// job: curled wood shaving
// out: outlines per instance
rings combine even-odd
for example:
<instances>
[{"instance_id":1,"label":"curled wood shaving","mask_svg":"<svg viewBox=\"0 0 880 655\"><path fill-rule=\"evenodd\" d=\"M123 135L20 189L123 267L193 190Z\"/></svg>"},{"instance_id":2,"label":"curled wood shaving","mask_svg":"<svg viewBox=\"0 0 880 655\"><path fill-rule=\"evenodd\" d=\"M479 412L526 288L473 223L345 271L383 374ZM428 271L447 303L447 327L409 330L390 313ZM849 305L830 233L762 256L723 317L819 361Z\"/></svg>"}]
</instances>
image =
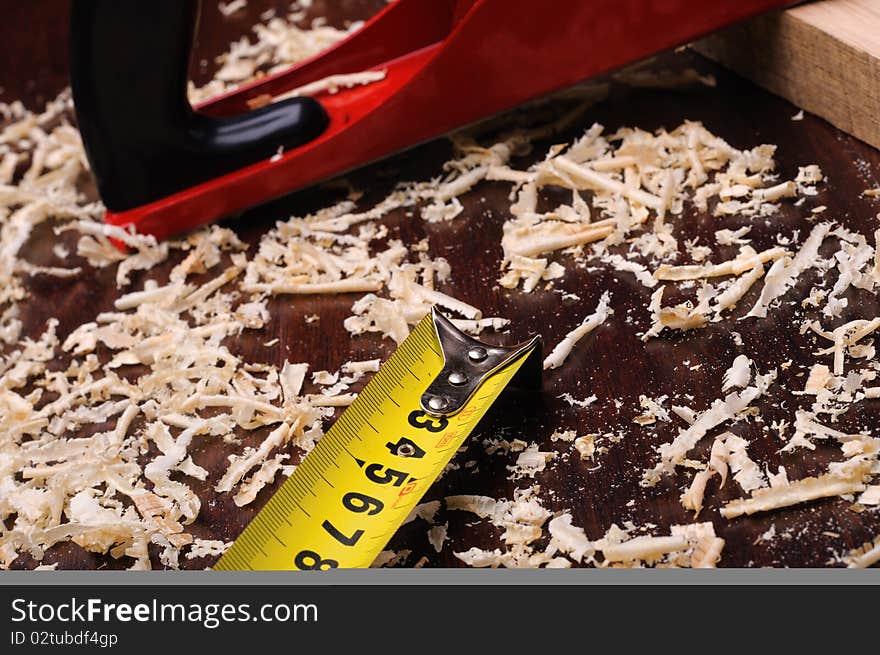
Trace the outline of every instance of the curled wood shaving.
<instances>
[{"instance_id":1,"label":"curled wood shaving","mask_svg":"<svg viewBox=\"0 0 880 655\"><path fill-rule=\"evenodd\" d=\"M551 536L551 546L568 555L576 562L581 562L585 556L593 555L593 547L582 528L573 525L571 513L566 512L554 518L549 522L548 529Z\"/></svg>"},{"instance_id":2,"label":"curled wood shaving","mask_svg":"<svg viewBox=\"0 0 880 655\"><path fill-rule=\"evenodd\" d=\"M730 368L724 373L722 385L722 391L727 391L733 388L743 388L747 386L751 378L751 368L754 364L746 355L739 355L734 360Z\"/></svg>"},{"instance_id":3,"label":"curled wood shaving","mask_svg":"<svg viewBox=\"0 0 880 655\"><path fill-rule=\"evenodd\" d=\"M611 294L605 291L601 297L597 306L593 313L587 316L578 327L568 333L562 341L554 347L550 354L545 359L543 365L544 370L557 368L562 365L574 347L581 339L603 323L613 312L609 305Z\"/></svg>"},{"instance_id":4,"label":"curled wood shaving","mask_svg":"<svg viewBox=\"0 0 880 655\"><path fill-rule=\"evenodd\" d=\"M709 319L708 313L710 308L710 304L716 290L709 285L705 285L698 290L697 301L696 305L689 301L670 307L662 307L662 301L666 286L659 287L651 297L651 301L648 308L651 312L653 324L642 336L643 342L659 335L664 329L683 330L697 329L705 326Z\"/></svg>"},{"instance_id":5,"label":"curled wood shaving","mask_svg":"<svg viewBox=\"0 0 880 655\"><path fill-rule=\"evenodd\" d=\"M275 102L290 98L304 96L317 96L324 93L333 94L337 93L340 89L366 85L383 80L386 76L386 71L363 71L358 73L338 74L328 76L317 81L297 88L274 97Z\"/></svg>"},{"instance_id":6,"label":"curled wood shaving","mask_svg":"<svg viewBox=\"0 0 880 655\"><path fill-rule=\"evenodd\" d=\"M749 272L737 278L731 283L720 293L716 297L714 306L715 316L713 320L720 320L723 312L726 310L733 309L742 298L751 288L764 274L764 270L763 265L757 265Z\"/></svg>"},{"instance_id":7,"label":"curled wood shaving","mask_svg":"<svg viewBox=\"0 0 880 655\"><path fill-rule=\"evenodd\" d=\"M833 475L827 474L813 478L807 478L793 482L786 486L779 486L756 490L749 499L731 501L721 509L722 516L729 519L744 515L749 515L807 502L815 499L848 494L863 490L865 487L861 480L843 479Z\"/></svg>"},{"instance_id":8,"label":"curled wood shaving","mask_svg":"<svg viewBox=\"0 0 880 655\"><path fill-rule=\"evenodd\" d=\"M844 462L830 465L829 472L817 477L811 477L754 491L749 498L731 501L721 508L721 515L728 519L795 505L817 499L855 493L866 489L865 481L872 473L873 464L877 457L880 440L872 440L864 443L864 448L854 456Z\"/></svg>"},{"instance_id":9,"label":"curled wood shaving","mask_svg":"<svg viewBox=\"0 0 880 655\"><path fill-rule=\"evenodd\" d=\"M483 518L489 518L493 525L505 529L501 538L507 549L503 551L499 549L487 550L474 547L466 551L453 553L455 557L469 566L478 567L526 567L549 566L553 561L555 566L562 564L555 560L556 547L540 552L535 552L531 544L543 535L542 527L552 514L543 506L537 496L540 487L534 486L530 488L515 490L514 500L496 500L481 496L452 496L445 499L447 509L469 511Z\"/></svg>"},{"instance_id":10,"label":"curled wood shaving","mask_svg":"<svg viewBox=\"0 0 880 655\"><path fill-rule=\"evenodd\" d=\"M304 25L305 14L294 6L286 16L271 15L253 27L253 40L245 37L231 44L229 50L218 57L216 61L221 66L212 81L200 88L190 85L189 97L192 102L201 102L218 95L229 92L260 75L275 73L326 50L359 29L364 23L357 21L351 23L344 31L327 25L322 19L313 20L309 26ZM237 0L228 4L237 10Z\"/></svg>"},{"instance_id":11,"label":"curled wood shaving","mask_svg":"<svg viewBox=\"0 0 880 655\"><path fill-rule=\"evenodd\" d=\"M767 275L761 296L746 316L763 317L767 315L767 311L772 302L783 295L797 282L797 278L807 269L815 265L818 259L818 251L831 228L831 223L821 223L814 226L810 234L794 258L782 258L776 260Z\"/></svg>"},{"instance_id":12,"label":"curled wood shaving","mask_svg":"<svg viewBox=\"0 0 880 655\"><path fill-rule=\"evenodd\" d=\"M748 456L747 451L748 441L731 433L725 433L724 438L724 443L727 450L726 462L733 474L733 478L746 493L767 485L765 478L759 466Z\"/></svg>"},{"instance_id":13,"label":"curled wood shaving","mask_svg":"<svg viewBox=\"0 0 880 655\"><path fill-rule=\"evenodd\" d=\"M620 544L602 546L602 555L606 562L624 562L638 560L644 560L653 561L666 554L685 549L689 546L686 538L681 536L659 537L644 536L631 539Z\"/></svg>"},{"instance_id":14,"label":"curled wood shaving","mask_svg":"<svg viewBox=\"0 0 880 655\"><path fill-rule=\"evenodd\" d=\"M732 260L719 264L676 266L662 266L653 273L656 280L671 281L692 280L712 277L741 274L769 261L773 261L785 256L787 252L781 247L776 247L757 253L748 246L744 246L739 256Z\"/></svg>"},{"instance_id":15,"label":"curled wood shaving","mask_svg":"<svg viewBox=\"0 0 880 655\"><path fill-rule=\"evenodd\" d=\"M818 351L817 355L834 354L833 373L837 376L842 375L844 371L845 356L848 350L855 346L859 341L880 328L880 316L871 320L859 319L847 322L829 333L823 330L817 321L809 323L809 327L817 334L834 343L831 347Z\"/></svg>"},{"instance_id":16,"label":"curled wood shaving","mask_svg":"<svg viewBox=\"0 0 880 655\"><path fill-rule=\"evenodd\" d=\"M874 542L869 542L858 548L852 550L844 560L849 568L866 568L880 562L880 537L875 537Z\"/></svg>"},{"instance_id":17,"label":"curled wood shaving","mask_svg":"<svg viewBox=\"0 0 880 655\"><path fill-rule=\"evenodd\" d=\"M711 522L686 525L673 525L669 536L643 536L631 537L625 532L613 525L604 538L593 543L594 547L602 554L604 565L633 565L643 562L650 564L659 564L700 568L713 567L720 557L725 540L716 537Z\"/></svg>"},{"instance_id":18,"label":"curled wood shaving","mask_svg":"<svg viewBox=\"0 0 880 655\"><path fill-rule=\"evenodd\" d=\"M832 376L829 368L823 364L814 364L811 368L805 387L804 392L808 394L816 395L828 385Z\"/></svg>"},{"instance_id":19,"label":"curled wood shaving","mask_svg":"<svg viewBox=\"0 0 880 655\"><path fill-rule=\"evenodd\" d=\"M677 466L682 463L690 450L712 429L737 417L755 400L764 394L776 378L776 371L774 370L766 374L756 376L755 384L738 393L731 393L723 399L716 399L709 408L695 417L695 421L684 430L671 442L659 447L660 461L653 469L645 471L642 482L643 486L655 486L663 474L671 474Z\"/></svg>"}]
</instances>

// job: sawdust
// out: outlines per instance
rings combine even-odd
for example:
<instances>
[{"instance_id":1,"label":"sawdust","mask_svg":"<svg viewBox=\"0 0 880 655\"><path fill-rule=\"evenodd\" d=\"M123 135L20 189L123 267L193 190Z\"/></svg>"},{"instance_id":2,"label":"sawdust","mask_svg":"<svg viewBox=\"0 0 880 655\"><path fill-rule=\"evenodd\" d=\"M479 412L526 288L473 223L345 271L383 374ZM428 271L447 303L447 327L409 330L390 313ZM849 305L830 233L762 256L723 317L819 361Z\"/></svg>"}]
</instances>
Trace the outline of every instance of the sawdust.
<instances>
[{"instance_id":1,"label":"sawdust","mask_svg":"<svg viewBox=\"0 0 880 655\"><path fill-rule=\"evenodd\" d=\"M552 146L535 164L519 168L514 164L537 144L584 123L584 113L606 96L606 86L593 84L574 91L578 106L548 123L513 130L484 142L481 127L453 135L454 155L436 180L398 184L386 197L364 209L353 199L277 223L251 251L232 230L214 226L165 244L102 223L102 205L88 201L78 188L89 173L66 93L35 114L16 104L0 106L0 341L0 566L9 567L23 553L39 562L52 546L65 542L127 561L132 569L160 565L175 568L185 559L216 557L230 543L196 537L189 529L202 509L192 483L205 481L240 507L252 503L268 483L295 470L296 457L314 447L334 409L353 401L352 385L377 371L380 359L346 363L336 372L314 372L308 392L309 362L285 362L281 367L247 362L227 344L241 333L272 323L268 300L279 295L356 294L344 326L353 336L372 331L399 343L435 303L449 311L459 326L475 334L509 324L443 291L455 277L455 266L431 252L430 243L389 240L385 217L410 207L428 222L464 220L466 196L485 182L503 182L511 187L510 215L502 229L499 285L521 294L552 286L572 265L599 264L654 291L644 317L652 322L644 339L704 328L723 319L763 277L762 292L747 316L765 320L790 295L809 269L837 272L834 285L817 284L804 300L823 315L803 327L833 343L815 356L832 355L831 367L817 361L805 384L812 406L795 412L794 433L782 450L811 452L814 439L838 441L845 460L831 463L825 473L789 482L784 468L774 475L750 458L745 438L715 431L756 415L762 402L771 402L777 372L738 356L729 366L723 390L735 390L701 411L674 404L672 412L689 424L660 449L657 466L643 473L646 487L697 468L681 502L699 515L716 476L723 487L729 471L746 496L720 507L725 521L830 497L859 495L863 507L876 506L877 441L866 434L847 435L820 422L877 393L865 385L876 377L873 367L847 372L847 364L875 356L869 339L880 324L874 316L822 328L842 315L850 288L875 293L880 277L880 255L865 237L831 222L818 222L798 247L791 238L759 253L750 246L750 227L718 227L714 244L679 241L676 224L688 202L717 218L771 220L782 205L815 195L825 178L817 166L803 166L793 180L778 180L773 145L736 149L697 122L688 121L669 131L622 128L611 134L595 123L570 142ZM724 542L711 522L672 526L668 534L634 534L651 529L612 526L605 535L589 535L576 524L577 512L548 510L538 482L560 459L542 443L495 449L499 457L515 452L510 478L529 478L510 500L470 496L446 497L446 509L471 511L501 531L500 548L456 550L455 557L470 566L712 566L721 560ZM55 248L59 266L34 266L19 254L43 222L60 235L77 232L76 254L94 268L113 268L119 292L114 308L63 334L51 319L38 337L24 337L20 315L31 276L74 278L89 273L85 266L65 266L66 248ZM296 11L288 17L271 16L221 58L215 82L190 93L198 101L321 51L360 27L337 30L318 21L304 28ZM596 309L549 355L545 368L565 367L577 340L615 316L612 297L605 293ZM572 434L562 440L577 462L594 463L620 436ZM235 447L222 476L210 480L190 449L199 440ZM440 503L432 500L415 513L430 524L429 540L438 554L447 542L448 524L433 524ZM638 410L642 428L673 419L647 389ZM668 287L698 284L696 301L662 306ZM844 560L854 566L877 562L877 544L867 544ZM706 436L713 436L712 452L705 463L686 459L690 451ZM541 192L562 189L571 200L539 211ZM374 565L403 563L410 551L385 552ZM176 262L167 281L150 271L168 260ZM320 90L378 79L328 80ZM580 401L567 394L572 410L585 410L597 396ZM242 433L261 435L257 445L240 447ZM737 246L738 254L721 258L713 246ZM829 241L837 249L829 260L818 254ZM627 81L632 84L656 84L640 73ZM110 239L124 242L131 251L123 255Z\"/></svg>"}]
</instances>

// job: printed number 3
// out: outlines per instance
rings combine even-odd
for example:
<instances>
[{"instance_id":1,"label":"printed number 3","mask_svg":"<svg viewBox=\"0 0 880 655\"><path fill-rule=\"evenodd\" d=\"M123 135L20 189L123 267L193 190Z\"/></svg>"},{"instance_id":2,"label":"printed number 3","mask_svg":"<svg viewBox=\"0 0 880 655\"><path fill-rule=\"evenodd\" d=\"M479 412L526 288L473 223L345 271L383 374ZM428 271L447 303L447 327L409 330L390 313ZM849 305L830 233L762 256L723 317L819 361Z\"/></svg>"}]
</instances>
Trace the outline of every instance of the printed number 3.
<instances>
[{"instance_id":1,"label":"printed number 3","mask_svg":"<svg viewBox=\"0 0 880 655\"><path fill-rule=\"evenodd\" d=\"M420 410L415 410L408 415L408 422L413 428L427 430L428 432L435 433L443 431L448 425L448 419L443 417L433 417Z\"/></svg>"}]
</instances>

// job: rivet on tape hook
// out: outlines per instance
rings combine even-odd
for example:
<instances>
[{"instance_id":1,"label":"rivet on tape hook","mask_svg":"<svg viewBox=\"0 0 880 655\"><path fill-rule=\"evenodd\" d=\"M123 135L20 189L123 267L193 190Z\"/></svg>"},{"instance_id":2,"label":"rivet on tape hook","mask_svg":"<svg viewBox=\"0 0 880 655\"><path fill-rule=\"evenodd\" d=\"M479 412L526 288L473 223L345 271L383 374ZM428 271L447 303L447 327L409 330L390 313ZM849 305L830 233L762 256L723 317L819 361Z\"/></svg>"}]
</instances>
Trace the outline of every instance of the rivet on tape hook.
<instances>
[{"instance_id":1,"label":"rivet on tape hook","mask_svg":"<svg viewBox=\"0 0 880 655\"><path fill-rule=\"evenodd\" d=\"M511 347L500 347L483 343L463 333L434 307L432 311L432 320L444 359L443 368L429 385L420 400L421 407L427 413L438 416L451 416L460 411L480 386L493 374L526 352L540 344L540 337L535 337L528 342Z\"/></svg>"}]
</instances>

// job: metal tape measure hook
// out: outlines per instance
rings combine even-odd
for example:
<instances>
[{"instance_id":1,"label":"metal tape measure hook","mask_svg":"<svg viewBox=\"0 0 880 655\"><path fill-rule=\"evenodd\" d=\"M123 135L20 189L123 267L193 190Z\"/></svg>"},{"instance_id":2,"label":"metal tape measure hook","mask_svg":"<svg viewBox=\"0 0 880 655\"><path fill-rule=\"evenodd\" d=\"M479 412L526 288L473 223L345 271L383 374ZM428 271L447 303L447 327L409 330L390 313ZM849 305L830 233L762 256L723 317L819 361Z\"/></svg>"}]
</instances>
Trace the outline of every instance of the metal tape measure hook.
<instances>
[{"instance_id":1,"label":"metal tape measure hook","mask_svg":"<svg viewBox=\"0 0 880 655\"><path fill-rule=\"evenodd\" d=\"M427 413L437 416L452 416L461 410L477 390L488 378L527 351L532 350L530 360L540 362L541 339L538 335L525 343L510 347L501 347L483 343L462 332L434 306L432 312L432 321L444 360L443 368L428 386L420 399L421 408ZM540 368L526 372L534 379L535 386L540 385ZM535 369L527 361L525 369Z\"/></svg>"}]
</instances>

